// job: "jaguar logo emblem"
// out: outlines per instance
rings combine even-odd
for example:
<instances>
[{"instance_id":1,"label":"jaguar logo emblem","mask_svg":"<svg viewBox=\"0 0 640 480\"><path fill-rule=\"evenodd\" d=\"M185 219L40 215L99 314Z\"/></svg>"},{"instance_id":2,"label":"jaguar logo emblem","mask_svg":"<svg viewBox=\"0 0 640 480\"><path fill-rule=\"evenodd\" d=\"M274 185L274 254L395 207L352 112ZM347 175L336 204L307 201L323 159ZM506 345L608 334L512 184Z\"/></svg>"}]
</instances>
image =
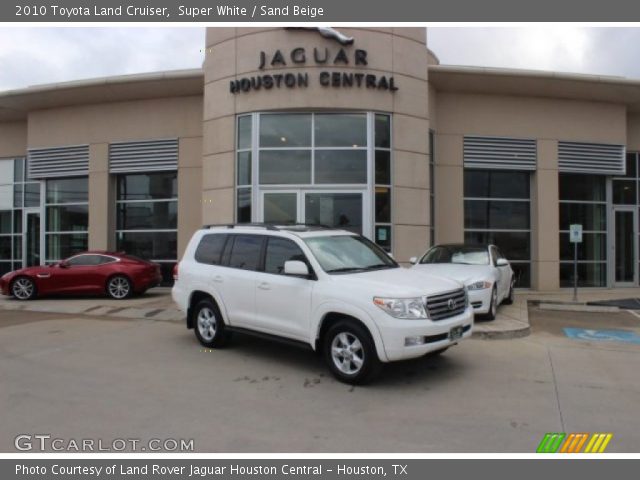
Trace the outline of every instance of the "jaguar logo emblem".
<instances>
[{"instance_id":1,"label":"jaguar logo emblem","mask_svg":"<svg viewBox=\"0 0 640 480\"><path fill-rule=\"evenodd\" d=\"M456 301L453 299L449 299L447 305L449 310L454 310L456 307Z\"/></svg>"},{"instance_id":2,"label":"jaguar logo emblem","mask_svg":"<svg viewBox=\"0 0 640 480\"><path fill-rule=\"evenodd\" d=\"M354 38L347 36L340 32L330 27L285 27L285 29L290 30L305 30L316 31L322 36L326 38L331 39L338 41L341 45L350 45L354 43Z\"/></svg>"}]
</instances>

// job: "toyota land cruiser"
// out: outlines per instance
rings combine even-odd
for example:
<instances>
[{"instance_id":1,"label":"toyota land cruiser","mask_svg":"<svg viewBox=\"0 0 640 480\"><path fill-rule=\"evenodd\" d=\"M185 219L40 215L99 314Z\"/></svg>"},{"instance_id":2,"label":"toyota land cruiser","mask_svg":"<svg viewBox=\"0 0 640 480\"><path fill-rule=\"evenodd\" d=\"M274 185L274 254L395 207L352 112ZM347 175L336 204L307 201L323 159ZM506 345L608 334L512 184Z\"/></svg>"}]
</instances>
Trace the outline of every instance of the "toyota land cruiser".
<instances>
[{"instance_id":1,"label":"toyota land cruiser","mask_svg":"<svg viewBox=\"0 0 640 480\"><path fill-rule=\"evenodd\" d=\"M341 381L354 384L365 383L374 377L382 363L440 353L472 334L473 315L464 286L456 281L403 268L382 249L364 237L347 231L305 225L281 226L250 224L205 227L194 234L180 263L176 267L172 298L186 314L186 328L193 328L200 343L209 349L226 345L233 330L300 342L323 354L332 373Z\"/></svg>"}]
</instances>

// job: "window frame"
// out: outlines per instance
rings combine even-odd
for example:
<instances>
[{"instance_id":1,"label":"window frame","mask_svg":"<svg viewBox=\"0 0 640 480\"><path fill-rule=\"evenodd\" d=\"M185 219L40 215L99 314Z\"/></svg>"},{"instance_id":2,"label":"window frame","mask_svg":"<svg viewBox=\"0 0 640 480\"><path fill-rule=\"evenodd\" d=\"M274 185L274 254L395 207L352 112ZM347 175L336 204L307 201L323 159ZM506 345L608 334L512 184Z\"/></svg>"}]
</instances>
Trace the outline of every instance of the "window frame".
<instances>
[{"instance_id":1,"label":"window frame","mask_svg":"<svg viewBox=\"0 0 640 480\"><path fill-rule=\"evenodd\" d=\"M533 203L531 196L534 189L534 172L526 170L502 169L485 169L481 168L465 167L463 170L463 205L467 202L479 201L488 202L507 202L511 203L516 202L527 203L529 206L528 211L529 229L517 228L483 228L469 227L465 224L463 224L464 235L476 232L490 234L498 233L511 234L527 234L528 240L528 259L522 259L506 258L514 270L517 270L519 265L523 265L528 272L528 280L526 285L518 285L516 289L531 289L533 257L533 232L532 221L533 217L532 213ZM507 197L488 197L466 196L465 181L466 183L465 173L470 171L512 173L523 174L527 174L528 178L528 198L522 197L515 198ZM488 241L485 243L494 245L493 241ZM463 216L467 213L463 206ZM491 259L494 266L495 266L495 260ZM493 257L492 253L489 254Z\"/></svg>"},{"instance_id":2,"label":"window frame","mask_svg":"<svg viewBox=\"0 0 640 480\"><path fill-rule=\"evenodd\" d=\"M606 175L589 174L585 174L569 172L559 172L558 185L558 223L559 255L558 280L561 288L571 288L574 282L570 279L571 285L563 282L562 270L571 267L571 275L573 275L573 258L566 260L562 258L562 241L564 236L568 237L570 232L568 228L563 228L562 222L561 211L563 205L600 205L604 210L604 228L599 230L583 230L583 234L590 235L604 235L604 239L605 259L578 259L578 269L583 263L587 269L589 264L599 264L601 269L604 269L604 282L600 285L578 285L582 288L604 288L609 286L610 281L609 266L610 258L608 246L610 240L608 224L609 206L608 179ZM561 176L572 177L578 176L593 177L599 178L599 181L603 182L604 196L603 200L564 200L561 189L563 184ZM579 275L579 281L583 277Z\"/></svg>"},{"instance_id":3,"label":"window frame","mask_svg":"<svg viewBox=\"0 0 640 480\"><path fill-rule=\"evenodd\" d=\"M239 222L240 195L243 195L243 206L249 210L249 221L258 222L262 214L259 210L262 208L261 197L265 191L274 190L326 191L359 190L366 196L362 200L368 204L363 210L363 235L375 241L378 227L388 228L390 238L388 246L382 247L388 252L394 251L395 239L393 222L394 200L394 173L393 114L389 112L364 110L331 110L325 111L306 110L302 111L253 112L236 115L235 132L234 219ZM264 151L285 151L287 150L301 150L310 151L311 158L310 171L310 183L260 184L260 154ZM316 152L325 151L353 151L358 150L366 152L366 183L315 183ZM288 147L261 147L260 142L260 133L261 117L265 115L274 116L291 114L310 115L311 145L307 147L296 146ZM366 122L366 145L351 147L315 146L315 119L317 115L363 115ZM379 222L375 220L376 188L389 188L390 217L388 222ZM389 153L389 185L376 184L375 171L375 159L377 151L384 151ZM375 141L375 127L377 114L388 118L389 147L377 147ZM251 157L249 185L238 185L238 169L240 154L249 152ZM251 117L250 147L244 140L244 146L240 147L240 122L247 117ZM247 193L249 197L248 208L244 203Z\"/></svg>"}]
</instances>

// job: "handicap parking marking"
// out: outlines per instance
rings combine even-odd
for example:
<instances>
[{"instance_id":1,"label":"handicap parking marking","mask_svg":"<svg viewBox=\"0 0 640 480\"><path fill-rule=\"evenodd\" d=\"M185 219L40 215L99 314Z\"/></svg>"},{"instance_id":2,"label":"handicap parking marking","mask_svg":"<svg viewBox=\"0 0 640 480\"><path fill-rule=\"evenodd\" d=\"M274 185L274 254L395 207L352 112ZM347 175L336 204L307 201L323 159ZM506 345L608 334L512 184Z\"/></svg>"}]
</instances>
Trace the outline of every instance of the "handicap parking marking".
<instances>
[{"instance_id":1,"label":"handicap parking marking","mask_svg":"<svg viewBox=\"0 0 640 480\"><path fill-rule=\"evenodd\" d=\"M640 344L640 336L635 332L627 330L598 330L590 329L568 328L563 328L564 332L567 337L578 340L597 341L618 342L636 344Z\"/></svg>"}]
</instances>

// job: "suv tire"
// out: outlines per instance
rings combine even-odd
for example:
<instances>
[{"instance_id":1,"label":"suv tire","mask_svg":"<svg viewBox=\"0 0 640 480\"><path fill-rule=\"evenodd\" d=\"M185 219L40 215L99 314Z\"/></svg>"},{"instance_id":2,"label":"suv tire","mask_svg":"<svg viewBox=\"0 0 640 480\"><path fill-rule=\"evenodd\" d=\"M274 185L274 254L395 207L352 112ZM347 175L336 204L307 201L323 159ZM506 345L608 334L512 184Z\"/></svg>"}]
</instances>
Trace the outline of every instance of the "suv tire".
<instances>
[{"instance_id":1,"label":"suv tire","mask_svg":"<svg viewBox=\"0 0 640 480\"><path fill-rule=\"evenodd\" d=\"M193 323L196 337L203 346L209 348L218 348L226 346L230 339L230 332L226 331L223 319L216 305L210 299L206 299L199 302L193 310Z\"/></svg>"},{"instance_id":2,"label":"suv tire","mask_svg":"<svg viewBox=\"0 0 640 480\"><path fill-rule=\"evenodd\" d=\"M347 320L341 320L330 327L323 339L323 351L325 359L332 373L339 381L350 384L357 385L365 384L372 380L379 372L381 368L381 363L378 358L374 343L368 331L357 323Z\"/></svg>"}]
</instances>

